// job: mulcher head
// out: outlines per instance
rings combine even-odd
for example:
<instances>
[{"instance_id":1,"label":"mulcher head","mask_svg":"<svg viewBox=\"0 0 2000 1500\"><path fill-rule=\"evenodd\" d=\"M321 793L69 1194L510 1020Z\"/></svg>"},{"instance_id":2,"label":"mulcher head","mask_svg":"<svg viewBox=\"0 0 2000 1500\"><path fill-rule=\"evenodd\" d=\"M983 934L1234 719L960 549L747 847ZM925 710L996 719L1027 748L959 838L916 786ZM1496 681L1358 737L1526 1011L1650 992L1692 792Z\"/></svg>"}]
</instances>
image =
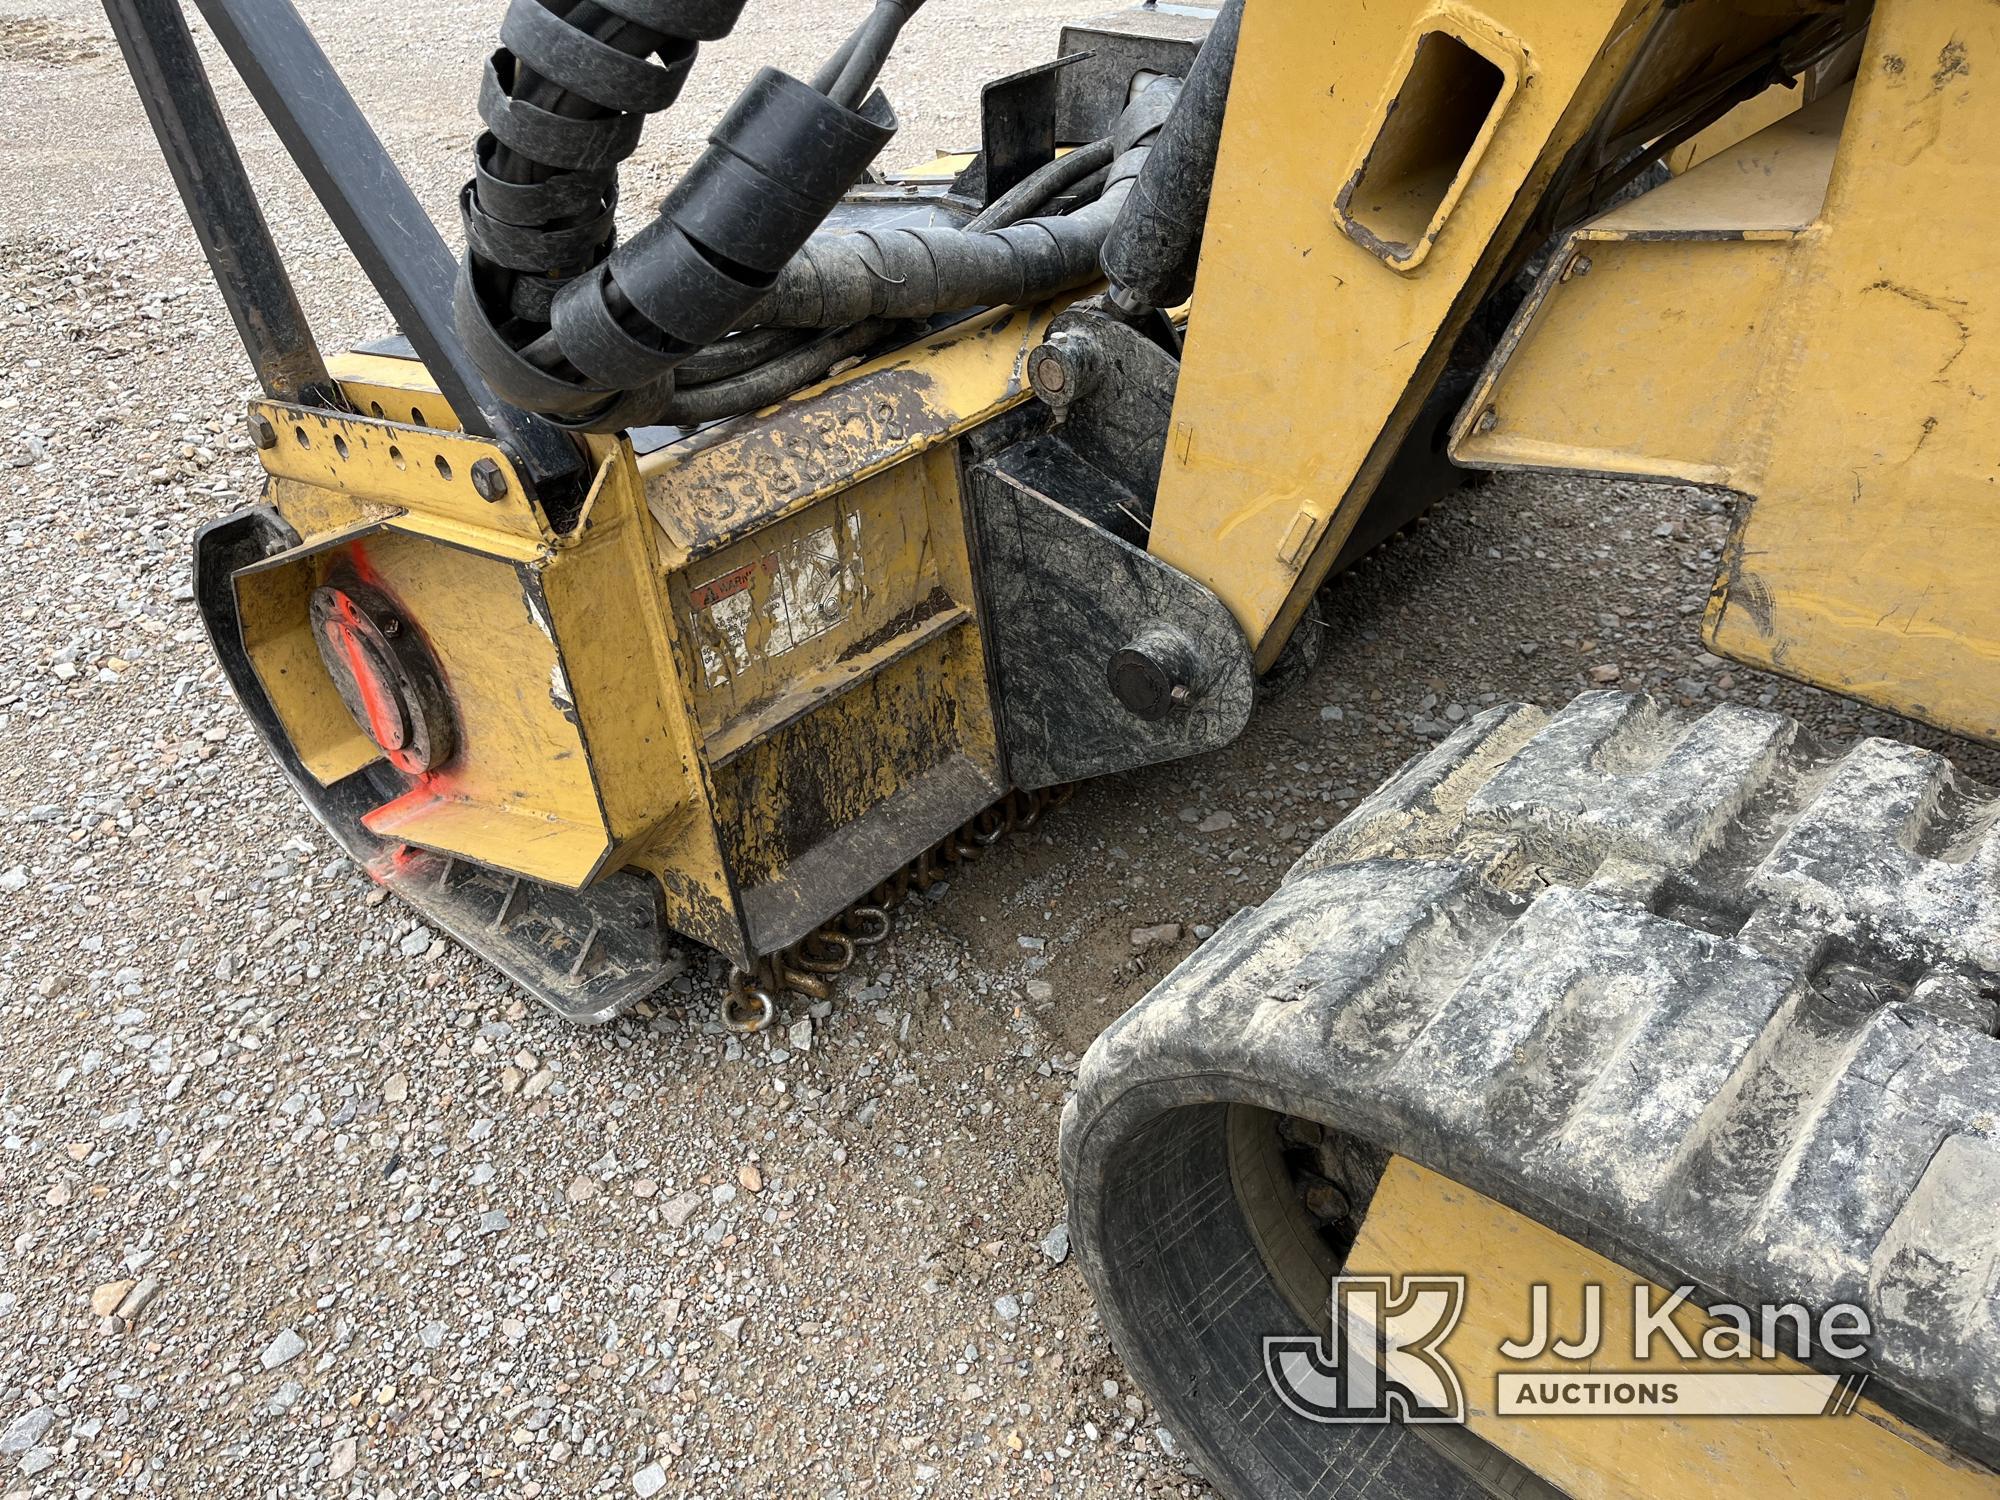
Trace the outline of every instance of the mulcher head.
<instances>
[{"instance_id":1,"label":"mulcher head","mask_svg":"<svg viewBox=\"0 0 2000 1500\"><path fill-rule=\"evenodd\" d=\"M1241 728L1252 696L1247 647L1214 597L1076 513L1102 475L1045 433L1022 374L1050 328L1049 312L999 311L959 323L756 417L687 434L590 439L592 484L560 527L502 446L453 430L420 364L382 353L349 355L332 366L354 415L266 401L255 408L269 504L208 528L196 546L200 605L242 700L316 812L373 875L568 1016L601 1020L675 971L671 930L779 983L839 953L842 934L781 958L932 849L961 858L1007 826L1006 796L1225 742ZM1122 702L1111 662L1150 649L1184 691L1164 716Z\"/></svg>"},{"instance_id":2,"label":"mulcher head","mask_svg":"<svg viewBox=\"0 0 2000 1500\"><path fill-rule=\"evenodd\" d=\"M198 0L201 10L404 331L395 345L322 360L176 4L111 0L112 22L263 387L249 426L270 481L264 504L206 528L196 543L197 594L215 649L248 713L315 812L371 874L568 1017L603 1020L676 971L675 932L718 950L758 985L810 985L882 924L826 925L913 865L920 885L1040 807L1034 795L1078 778L1216 748L1240 732L1252 698L1248 645L1215 595L1146 552L1144 500L1157 482L1176 367L1164 319L1147 337L1063 306L1095 273L1097 243L1177 92L1156 82L1192 62L1186 36L1130 46L1065 90L1053 66L990 87L983 154L841 198L886 134L871 82L914 2L885 2L813 84L763 74L668 217L620 256L610 250L611 163L637 139L637 117L670 103L695 39L727 32L734 4L683 7L690 38L607 67L630 84L629 119L569 119L540 73L497 58L469 218L471 253L463 276L296 13L284 0ZM752 301L782 292L795 243L830 215L836 228L957 250L979 279L825 336L781 321L731 336ZM676 341L625 323L623 305L682 313L694 304L653 284L669 260L697 278L736 277ZM1095 375L1056 411L1035 401L1027 371L1060 314L1068 351ZM574 214L585 197L603 209L601 229L536 237L536 254L581 256L595 270L525 258L526 214ZM509 11L507 47L548 62L556 13L524 2ZM1096 175L1057 160L1057 142L1093 142L1117 157ZM613 137L621 150L555 179L536 169ZM849 145L821 161L798 143L839 125ZM559 401L522 372L556 367Z\"/></svg>"}]
</instances>

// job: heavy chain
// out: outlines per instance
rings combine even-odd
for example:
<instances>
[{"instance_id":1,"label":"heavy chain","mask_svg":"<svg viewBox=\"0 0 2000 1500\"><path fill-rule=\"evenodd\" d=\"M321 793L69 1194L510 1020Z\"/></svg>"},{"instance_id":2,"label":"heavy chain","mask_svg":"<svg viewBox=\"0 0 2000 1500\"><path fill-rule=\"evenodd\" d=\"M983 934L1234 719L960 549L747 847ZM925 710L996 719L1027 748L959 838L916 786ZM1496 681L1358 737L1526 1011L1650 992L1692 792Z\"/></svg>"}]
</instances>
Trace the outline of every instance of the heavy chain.
<instances>
[{"instance_id":1,"label":"heavy chain","mask_svg":"<svg viewBox=\"0 0 2000 1500\"><path fill-rule=\"evenodd\" d=\"M725 1030L742 1035L754 1034L772 1025L779 1016L778 994L788 991L821 1001L831 995L831 981L851 967L859 951L884 941L892 928L890 914L911 892L926 893L959 866L968 864L1011 834L1034 828L1045 814L1069 801L1076 789L1073 783L1030 792L1015 791L984 810L872 890L869 895L786 950L760 958L752 970L731 966L728 988L720 1004L720 1018Z\"/></svg>"}]
</instances>

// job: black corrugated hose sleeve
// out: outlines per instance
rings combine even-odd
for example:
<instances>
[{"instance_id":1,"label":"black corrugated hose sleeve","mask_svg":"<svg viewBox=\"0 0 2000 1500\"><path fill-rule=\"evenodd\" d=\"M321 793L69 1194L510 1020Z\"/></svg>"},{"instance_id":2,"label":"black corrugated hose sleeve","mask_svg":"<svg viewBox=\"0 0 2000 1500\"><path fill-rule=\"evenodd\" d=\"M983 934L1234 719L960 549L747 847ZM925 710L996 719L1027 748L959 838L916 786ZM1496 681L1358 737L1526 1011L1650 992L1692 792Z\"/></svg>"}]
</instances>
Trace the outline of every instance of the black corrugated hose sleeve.
<instances>
[{"instance_id":1,"label":"black corrugated hose sleeve","mask_svg":"<svg viewBox=\"0 0 2000 1500\"><path fill-rule=\"evenodd\" d=\"M1191 296L1209 204L1242 17L1242 0L1229 0L1217 17L1190 72L1179 103L1103 245L1101 266L1121 304L1154 308L1177 307Z\"/></svg>"},{"instance_id":2,"label":"black corrugated hose sleeve","mask_svg":"<svg viewBox=\"0 0 2000 1500\"><path fill-rule=\"evenodd\" d=\"M644 117L675 102L700 42L728 35L746 0L511 0L479 103L488 129L477 147L475 176L462 195L468 250L456 296L459 333L495 391L511 403L578 427L615 431L665 399L675 366L736 326L894 134L895 117L879 92L854 105L771 68L759 72L710 137L710 145L665 201L657 219L624 245L614 245L617 167L637 145ZM857 95L868 88L900 29L923 0L881 0L848 47L832 89Z\"/></svg>"},{"instance_id":3,"label":"black corrugated hose sleeve","mask_svg":"<svg viewBox=\"0 0 2000 1500\"><path fill-rule=\"evenodd\" d=\"M769 327L841 328L870 319L920 319L960 308L1036 302L1096 279L1102 248L1181 93L1180 81L1162 77L1126 108L1114 131L1112 161L1102 197L1067 215L1026 219L992 231L943 228L846 231L815 235L744 321Z\"/></svg>"}]
</instances>

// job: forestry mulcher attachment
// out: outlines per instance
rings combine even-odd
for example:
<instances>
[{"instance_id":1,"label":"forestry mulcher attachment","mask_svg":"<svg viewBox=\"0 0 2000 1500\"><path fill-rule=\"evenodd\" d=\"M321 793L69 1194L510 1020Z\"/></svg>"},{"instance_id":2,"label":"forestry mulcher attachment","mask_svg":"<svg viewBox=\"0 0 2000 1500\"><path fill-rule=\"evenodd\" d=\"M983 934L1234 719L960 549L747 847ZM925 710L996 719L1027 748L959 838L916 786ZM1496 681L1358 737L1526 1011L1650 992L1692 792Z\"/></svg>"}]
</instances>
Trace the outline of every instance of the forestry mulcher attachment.
<instances>
[{"instance_id":1,"label":"forestry mulcher attachment","mask_svg":"<svg viewBox=\"0 0 2000 1500\"><path fill-rule=\"evenodd\" d=\"M921 0L883 0L810 79L758 72L648 225L617 239L617 168L743 0L511 0L488 70L456 264L286 0L197 3L397 320L400 339L323 359L258 209L177 0L106 0L126 56L265 391L248 414L268 493L197 539L196 597L239 698L314 811L371 874L567 1017L604 1020L673 973L675 933L733 961L732 1023L752 1028L888 928L882 906L1092 777L1225 746L1267 690L1329 650L1307 608L1324 579L1476 469L1563 470L1718 486L1742 497L1704 632L1710 648L1980 740L2000 743L2000 83L2000 8L1984 0L1278 0L1144 7L1065 30L1056 57L984 90L980 150L888 177L871 169L896 120L874 80ZM1202 1472L1234 1496L2000 1495L2000 806L1934 755L1883 740L1829 749L1774 715L1725 707L1691 723L1649 700L1596 693L1557 713L1495 708L1410 765L1104 1035L1085 1058L1061 1137L1075 1251L1118 1348Z\"/></svg>"}]
</instances>

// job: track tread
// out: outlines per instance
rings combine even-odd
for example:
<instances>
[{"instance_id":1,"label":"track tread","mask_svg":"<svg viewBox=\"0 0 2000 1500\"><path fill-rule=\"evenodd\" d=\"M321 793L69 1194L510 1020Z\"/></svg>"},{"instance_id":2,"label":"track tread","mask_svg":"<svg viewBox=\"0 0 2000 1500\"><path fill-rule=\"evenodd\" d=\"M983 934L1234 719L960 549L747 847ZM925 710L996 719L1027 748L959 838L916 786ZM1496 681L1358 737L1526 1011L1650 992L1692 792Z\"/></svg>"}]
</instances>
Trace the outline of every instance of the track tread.
<instances>
[{"instance_id":1,"label":"track tread","mask_svg":"<svg viewBox=\"0 0 2000 1500\"><path fill-rule=\"evenodd\" d=\"M1265 906L1238 915L1090 1049L1064 1127L1064 1166L1085 1241L1091 1232L1088 1183L1133 1117L1201 1076L1211 1093L1337 1124L1519 1206L1656 1278L1692 1281L1717 1298L1865 1303L1885 1334L1871 1368L1923 1423L1989 1463L2000 1453L2000 1043L1992 1035L2000 978L2000 803L1933 753L1878 739L1831 754L1782 716L1732 706L1691 721L1641 696L1591 692L1551 717L1519 704L1487 710L1401 770L1301 859Z\"/></svg>"}]
</instances>

